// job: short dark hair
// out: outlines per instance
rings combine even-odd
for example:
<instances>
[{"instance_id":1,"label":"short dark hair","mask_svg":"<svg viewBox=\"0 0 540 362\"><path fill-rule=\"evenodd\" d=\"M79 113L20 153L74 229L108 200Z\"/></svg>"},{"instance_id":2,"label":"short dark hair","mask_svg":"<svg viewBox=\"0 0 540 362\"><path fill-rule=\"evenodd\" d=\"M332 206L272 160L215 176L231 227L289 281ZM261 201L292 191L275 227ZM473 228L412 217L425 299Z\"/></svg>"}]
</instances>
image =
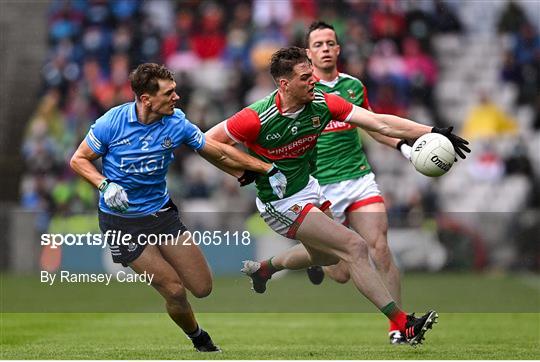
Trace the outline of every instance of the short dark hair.
<instances>
[{"instance_id":1,"label":"short dark hair","mask_svg":"<svg viewBox=\"0 0 540 362\"><path fill-rule=\"evenodd\" d=\"M310 35L313 31L323 29L330 29L335 32L333 33L335 34L336 42L338 42L338 38L335 29L332 25L327 23L323 21L318 20L311 23L306 34L305 39L305 47L309 49L309 43Z\"/></svg>"},{"instance_id":2,"label":"short dark hair","mask_svg":"<svg viewBox=\"0 0 540 362\"><path fill-rule=\"evenodd\" d=\"M139 65L136 69L132 71L129 77L131 83L131 87L138 99L142 94L147 93L154 95L159 89L158 79L167 80L174 80L174 73L169 70L165 66L153 63L144 63Z\"/></svg>"},{"instance_id":3,"label":"short dark hair","mask_svg":"<svg viewBox=\"0 0 540 362\"><path fill-rule=\"evenodd\" d=\"M306 53L305 49L293 46L285 48L282 48L274 53L271 58L270 73L276 82L278 78L283 77L290 78L293 73L293 69L295 65L303 63L311 63Z\"/></svg>"}]
</instances>

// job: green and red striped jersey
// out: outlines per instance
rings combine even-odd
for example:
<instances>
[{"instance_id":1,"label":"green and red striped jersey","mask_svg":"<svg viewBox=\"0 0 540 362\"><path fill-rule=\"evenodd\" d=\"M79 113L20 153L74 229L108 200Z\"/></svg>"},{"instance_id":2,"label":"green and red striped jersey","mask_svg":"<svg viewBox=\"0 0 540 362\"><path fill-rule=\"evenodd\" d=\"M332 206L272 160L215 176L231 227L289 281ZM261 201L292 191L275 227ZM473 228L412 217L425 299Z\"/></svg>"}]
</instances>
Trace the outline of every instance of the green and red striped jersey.
<instances>
[{"instance_id":1,"label":"green and red striped jersey","mask_svg":"<svg viewBox=\"0 0 540 362\"><path fill-rule=\"evenodd\" d=\"M228 119L225 124L225 128L228 135L237 142L242 143L247 147L251 155L269 163L274 163L287 177L287 186L285 197L288 197L303 189L308 183L310 174L313 170L313 165L317 140L325 128L331 120L348 121L353 109L352 104L337 96L325 93L316 89L314 101L304 105L300 110L290 114L281 112L280 99L276 91L245 108ZM264 202L274 201L279 199L273 194L267 175L262 175L257 178L256 183L259 198Z\"/></svg>"}]
</instances>

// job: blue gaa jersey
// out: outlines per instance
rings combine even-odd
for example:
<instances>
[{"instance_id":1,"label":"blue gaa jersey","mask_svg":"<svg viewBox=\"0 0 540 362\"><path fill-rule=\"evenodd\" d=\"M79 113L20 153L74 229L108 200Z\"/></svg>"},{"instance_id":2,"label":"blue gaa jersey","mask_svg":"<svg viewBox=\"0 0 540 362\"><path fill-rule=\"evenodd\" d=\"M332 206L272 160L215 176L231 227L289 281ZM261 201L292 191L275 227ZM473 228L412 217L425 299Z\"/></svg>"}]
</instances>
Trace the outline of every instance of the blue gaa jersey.
<instances>
[{"instance_id":1,"label":"blue gaa jersey","mask_svg":"<svg viewBox=\"0 0 540 362\"><path fill-rule=\"evenodd\" d=\"M112 181L122 186L126 191L129 201L129 208L123 213L118 213L112 210L105 204L103 195L100 195L99 209L104 212L124 217L138 217L151 214L157 211L169 200L169 196L166 184L166 175L169 165L174 158L173 151L183 143L197 151L205 146L205 138L199 128L188 121L181 109L175 109L174 114L170 116L165 116L160 120L148 125L143 124L138 121L134 102L124 104L111 109L98 119L91 127L85 139L90 148L96 153L102 156L103 174Z\"/></svg>"}]
</instances>

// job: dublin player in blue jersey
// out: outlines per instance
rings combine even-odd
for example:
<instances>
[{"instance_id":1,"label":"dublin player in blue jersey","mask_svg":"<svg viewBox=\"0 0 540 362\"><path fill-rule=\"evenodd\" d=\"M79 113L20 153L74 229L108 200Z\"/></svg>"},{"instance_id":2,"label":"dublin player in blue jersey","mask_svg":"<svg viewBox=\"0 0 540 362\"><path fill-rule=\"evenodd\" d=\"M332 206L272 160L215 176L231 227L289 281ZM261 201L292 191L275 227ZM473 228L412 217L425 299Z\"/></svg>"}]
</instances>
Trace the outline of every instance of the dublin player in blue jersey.
<instances>
[{"instance_id":1,"label":"dublin player in blue jersey","mask_svg":"<svg viewBox=\"0 0 540 362\"><path fill-rule=\"evenodd\" d=\"M205 352L219 352L207 332L199 327L187 298L187 289L196 297L202 298L210 294L212 287L211 273L203 254L197 246L187 240L186 228L179 219L178 210L169 196L165 179L168 167L173 158L173 151L182 144L189 146L214 165L237 176L246 170L269 174L274 193L282 198L286 185L285 176L272 165L252 157L232 147L206 138L198 128L187 120L183 112L174 106L179 98L175 91L176 84L172 73L164 66L145 62L130 74L131 87L136 97L135 102L124 104L111 109L95 122L71 159L71 168L100 190L99 221L101 232L116 231L131 235L131 243L114 243L110 245L113 261L130 267L138 273L153 274L152 286L165 298L167 313L192 341L197 351ZM179 235L178 239L157 245L146 245L140 242L150 235ZM102 173L97 170L92 161L102 157Z\"/></svg>"}]
</instances>

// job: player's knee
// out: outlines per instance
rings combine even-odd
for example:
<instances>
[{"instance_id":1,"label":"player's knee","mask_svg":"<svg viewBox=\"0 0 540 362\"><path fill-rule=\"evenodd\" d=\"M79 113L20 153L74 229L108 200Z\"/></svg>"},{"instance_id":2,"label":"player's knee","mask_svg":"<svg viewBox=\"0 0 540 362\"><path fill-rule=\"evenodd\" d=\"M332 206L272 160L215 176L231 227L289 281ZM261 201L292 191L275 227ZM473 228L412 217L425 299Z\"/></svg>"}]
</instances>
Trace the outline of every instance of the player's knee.
<instances>
[{"instance_id":1,"label":"player's knee","mask_svg":"<svg viewBox=\"0 0 540 362\"><path fill-rule=\"evenodd\" d=\"M386 268L391 264L391 258L392 258L390 249L387 243L386 237L381 237L376 240L372 245L369 252L371 257L376 264Z\"/></svg>"},{"instance_id":2,"label":"player's knee","mask_svg":"<svg viewBox=\"0 0 540 362\"><path fill-rule=\"evenodd\" d=\"M170 282L165 284L161 288L166 300L170 302L178 303L182 303L187 300L186 291L184 287L181 283L177 282Z\"/></svg>"},{"instance_id":3,"label":"player's knee","mask_svg":"<svg viewBox=\"0 0 540 362\"><path fill-rule=\"evenodd\" d=\"M343 259L346 262L353 262L356 260L367 259L368 255L368 247L366 242L357 235L353 234L346 240L344 244L345 248L346 254Z\"/></svg>"},{"instance_id":4,"label":"player's knee","mask_svg":"<svg viewBox=\"0 0 540 362\"><path fill-rule=\"evenodd\" d=\"M194 288L192 288L191 293L197 298L204 298L210 295L212 291L212 282L208 282L210 283L204 283Z\"/></svg>"}]
</instances>

